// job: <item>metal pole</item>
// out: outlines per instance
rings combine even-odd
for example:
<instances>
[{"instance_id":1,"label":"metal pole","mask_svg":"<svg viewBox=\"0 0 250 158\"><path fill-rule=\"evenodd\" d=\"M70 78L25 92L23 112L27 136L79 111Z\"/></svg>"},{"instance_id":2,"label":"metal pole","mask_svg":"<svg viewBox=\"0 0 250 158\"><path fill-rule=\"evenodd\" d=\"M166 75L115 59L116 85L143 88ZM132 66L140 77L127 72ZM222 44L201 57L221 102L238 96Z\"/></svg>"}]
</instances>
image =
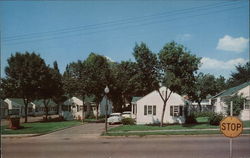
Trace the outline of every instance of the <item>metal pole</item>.
<instances>
[{"instance_id":1,"label":"metal pole","mask_svg":"<svg viewBox=\"0 0 250 158\"><path fill-rule=\"evenodd\" d=\"M107 133L107 93L106 95L106 100L105 113L105 133Z\"/></svg>"},{"instance_id":2,"label":"metal pole","mask_svg":"<svg viewBox=\"0 0 250 158\"><path fill-rule=\"evenodd\" d=\"M232 153L233 155L232 151L233 141L231 137L230 140L230 153L229 158L232 158ZM233 116L233 103L231 100L230 105L230 116Z\"/></svg>"}]
</instances>

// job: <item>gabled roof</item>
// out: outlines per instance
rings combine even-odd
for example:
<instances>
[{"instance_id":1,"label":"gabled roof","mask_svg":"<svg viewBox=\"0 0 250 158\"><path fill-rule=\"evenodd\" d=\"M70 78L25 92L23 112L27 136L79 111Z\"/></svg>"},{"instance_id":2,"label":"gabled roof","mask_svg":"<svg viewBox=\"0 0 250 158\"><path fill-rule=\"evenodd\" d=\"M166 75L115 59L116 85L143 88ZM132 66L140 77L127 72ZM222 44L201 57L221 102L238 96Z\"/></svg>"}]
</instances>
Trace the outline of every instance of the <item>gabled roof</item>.
<instances>
[{"instance_id":1,"label":"gabled roof","mask_svg":"<svg viewBox=\"0 0 250 158\"><path fill-rule=\"evenodd\" d=\"M23 99L21 98L6 98L9 99L11 101L16 103L20 105L25 105Z\"/></svg>"},{"instance_id":2,"label":"gabled roof","mask_svg":"<svg viewBox=\"0 0 250 158\"><path fill-rule=\"evenodd\" d=\"M138 100L142 98L143 97L133 97L131 102L134 103L138 101Z\"/></svg>"},{"instance_id":3,"label":"gabled roof","mask_svg":"<svg viewBox=\"0 0 250 158\"><path fill-rule=\"evenodd\" d=\"M230 96L236 93L240 90L250 85L250 81L246 82L242 84L228 89L221 92L213 97L212 98L222 97L229 96Z\"/></svg>"},{"instance_id":4,"label":"gabled roof","mask_svg":"<svg viewBox=\"0 0 250 158\"><path fill-rule=\"evenodd\" d=\"M5 101L1 99L0 102L1 109L2 107L5 108L3 107L8 107L8 105Z\"/></svg>"},{"instance_id":5,"label":"gabled roof","mask_svg":"<svg viewBox=\"0 0 250 158\"><path fill-rule=\"evenodd\" d=\"M91 96L87 96L87 94L84 98L84 100L85 104L87 102L91 103L89 102L94 102L95 100L95 96L93 95ZM81 96L74 96L77 98L82 101L83 99Z\"/></svg>"},{"instance_id":6,"label":"gabled roof","mask_svg":"<svg viewBox=\"0 0 250 158\"><path fill-rule=\"evenodd\" d=\"M44 103L42 99L38 100L36 100L31 103L35 103L33 104L40 106L44 106ZM50 100L49 105L58 105L52 100Z\"/></svg>"}]
</instances>

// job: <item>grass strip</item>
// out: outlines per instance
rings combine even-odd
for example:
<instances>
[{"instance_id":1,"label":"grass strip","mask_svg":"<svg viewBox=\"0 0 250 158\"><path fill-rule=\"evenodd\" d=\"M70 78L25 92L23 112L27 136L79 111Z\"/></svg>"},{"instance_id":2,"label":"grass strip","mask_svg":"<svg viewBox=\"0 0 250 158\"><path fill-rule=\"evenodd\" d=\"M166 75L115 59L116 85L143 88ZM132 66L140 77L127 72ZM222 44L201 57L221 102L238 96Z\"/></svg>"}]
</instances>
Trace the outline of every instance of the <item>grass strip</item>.
<instances>
[{"instance_id":1,"label":"grass strip","mask_svg":"<svg viewBox=\"0 0 250 158\"><path fill-rule=\"evenodd\" d=\"M1 130L2 132L1 134L11 135L12 134L41 134L55 131L57 130L66 128L78 125L82 124L81 123L80 121L75 121L75 120L73 121L69 121L51 122L45 122L27 123L21 124L22 128L17 130L8 129L8 126L1 126Z\"/></svg>"}]
</instances>

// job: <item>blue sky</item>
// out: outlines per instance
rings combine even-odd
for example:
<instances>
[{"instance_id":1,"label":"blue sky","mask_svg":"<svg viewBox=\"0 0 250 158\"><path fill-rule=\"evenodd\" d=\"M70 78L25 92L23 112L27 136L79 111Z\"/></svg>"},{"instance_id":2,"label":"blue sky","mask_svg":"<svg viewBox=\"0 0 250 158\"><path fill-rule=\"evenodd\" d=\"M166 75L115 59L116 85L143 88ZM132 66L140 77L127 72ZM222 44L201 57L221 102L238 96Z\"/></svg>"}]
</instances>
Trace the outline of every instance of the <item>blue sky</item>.
<instances>
[{"instance_id":1,"label":"blue sky","mask_svg":"<svg viewBox=\"0 0 250 158\"><path fill-rule=\"evenodd\" d=\"M217 76L221 75L228 77L233 70L235 65L246 63L249 59L249 1L245 0L235 1L230 0L212 1L214 0L200 1L169 0L161 1L139 0L135 1L127 0L111 1L78 1L0 1L1 41L1 73L4 77L4 68L7 64L6 60L10 57L11 53L29 51L38 53L45 59L46 63L52 65L53 61L57 61L62 74L67 64L74 61L86 59L90 52L94 52L108 57L115 61L130 60L135 60L132 54L135 43L145 42L153 52L158 53L166 43L173 41L182 44L194 54L202 58L201 72L213 74Z\"/></svg>"}]
</instances>

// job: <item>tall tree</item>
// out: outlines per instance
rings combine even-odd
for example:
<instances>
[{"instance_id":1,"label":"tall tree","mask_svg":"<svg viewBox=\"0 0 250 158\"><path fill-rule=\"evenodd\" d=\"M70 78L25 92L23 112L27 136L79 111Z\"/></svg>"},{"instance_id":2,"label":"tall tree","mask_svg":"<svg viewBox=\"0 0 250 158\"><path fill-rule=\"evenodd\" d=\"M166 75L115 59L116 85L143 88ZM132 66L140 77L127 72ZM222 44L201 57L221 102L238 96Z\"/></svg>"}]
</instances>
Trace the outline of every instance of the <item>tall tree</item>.
<instances>
[{"instance_id":1,"label":"tall tree","mask_svg":"<svg viewBox=\"0 0 250 158\"><path fill-rule=\"evenodd\" d=\"M57 89L57 93L55 93L55 94L52 99L53 99L53 100L57 105L57 110L59 113L59 108L60 104L61 104L68 98L64 95L65 93L63 87L63 79L58 67L57 61L54 61L53 66L53 70L52 68L53 73L51 74L53 74L53 78L56 80L57 84L56 89Z\"/></svg>"},{"instance_id":2,"label":"tall tree","mask_svg":"<svg viewBox=\"0 0 250 158\"><path fill-rule=\"evenodd\" d=\"M61 76L56 66L58 64L54 63L54 67L56 68L51 68L48 66L44 72L42 78L41 76L41 81L39 87L39 98L43 99L43 102L45 106L45 112L46 120L47 120L49 109L49 104L53 98L60 98L63 94L61 78Z\"/></svg>"},{"instance_id":3,"label":"tall tree","mask_svg":"<svg viewBox=\"0 0 250 158\"><path fill-rule=\"evenodd\" d=\"M95 96L96 108L97 112L96 117L96 119L98 119L98 115L99 105L104 95L104 89L107 84L109 86L111 83L111 79L110 81L111 74L108 61L106 57L93 53L91 53L85 61L86 67L87 72L88 70L88 78L89 76L88 84L87 84L91 94L92 94Z\"/></svg>"},{"instance_id":4,"label":"tall tree","mask_svg":"<svg viewBox=\"0 0 250 158\"><path fill-rule=\"evenodd\" d=\"M147 46L145 43L141 43L140 45L137 44L135 45L133 54L135 58L137 65L137 73L135 77L137 81L137 85L136 83L135 88L138 91L136 92L142 96L145 95L150 92L156 89L158 89L159 85L158 81L159 75L159 64L157 59L157 55L152 52Z\"/></svg>"},{"instance_id":5,"label":"tall tree","mask_svg":"<svg viewBox=\"0 0 250 158\"><path fill-rule=\"evenodd\" d=\"M236 66L236 72L234 72L231 74L231 78L230 76L228 83L230 88L231 87L232 87L242 84L242 83L250 81L250 62L248 62L244 65L240 65Z\"/></svg>"},{"instance_id":6,"label":"tall tree","mask_svg":"<svg viewBox=\"0 0 250 158\"><path fill-rule=\"evenodd\" d=\"M194 55L190 54L190 52L183 46L178 44L174 42L170 42L172 43L167 43L159 53L159 57L161 70L160 71L162 79L161 80L163 85L165 85L169 90L168 92L167 89L164 95L163 96L160 92L158 88L158 91L160 96L163 101L163 107L161 121L161 126L163 126L163 121L167 102L173 92L175 92L179 94L187 94L189 90L189 89L193 84L195 80L194 78L194 74L198 69L200 61L200 58L198 58Z\"/></svg>"},{"instance_id":7,"label":"tall tree","mask_svg":"<svg viewBox=\"0 0 250 158\"><path fill-rule=\"evenodd\" d=\"M220 85L218 85L217 80L213 75L209 74L207 74L199 73L195 78L195 82L193 86L191 88L190 86L189 96L192 101L196 101L198 103L199 111L202 111L201 102L202 100L208 98L206 97L210 95L212 96L219 92ZM217 79L220 80L221 80L221 78Z\"/></svg>"},{"instance_id":8,"label":"tall tree","mask_svg":"<svg viewBox=\"0 0 250 158\"><path fill-rule=\"evenodd\" d=\"M114 110L118 112L122 112L122 105L125 105L126 101L131 102L133 96L136 95L136 90L135 86L137 82L136 83L135 77L137 73L137 66L135 62L129 61L123 61L120 63L110 63L111 75L112 77L110 85L111 90L110 93L110 98L112 101Z\"/></svg>"},{"instance_id":9,"label":"tall tree","mask_svg":"<svg viewBox=\"0 0 250 158\"><path fill-rule=\"evenodd\" d=\"M8 65L5 69L6 77L4 87L3 87L7 93L6 95L9 97L17 97L22 98L25 105L25 122L27 122L27 112L28 104L32 101L38 98L38 95L39 87L44 71L46 71L46 66L44 60L38 55L34 53L25 52L24 54L18 52L14 55L10 55L12 56L7 60L8 64Z\"/></svg>"},{"instance_id":10,"label":"tall tree","mask_svg":"<svg viewBox=\"0 0 250 158\"><path fill-rule=\"evenodd\" d=\"M64 71L63 79L64 91L72 97L74 95L80 96L83 101L83 105L84 103L85 97L86 95L90 95L90 77L88 68L86 65L86 61L82 61L78 60L77 62L73 62L68 65L67 65L65 73ZM84 110L84 109L85 108L81 109Z\"/></svg>"}]
</instances>

